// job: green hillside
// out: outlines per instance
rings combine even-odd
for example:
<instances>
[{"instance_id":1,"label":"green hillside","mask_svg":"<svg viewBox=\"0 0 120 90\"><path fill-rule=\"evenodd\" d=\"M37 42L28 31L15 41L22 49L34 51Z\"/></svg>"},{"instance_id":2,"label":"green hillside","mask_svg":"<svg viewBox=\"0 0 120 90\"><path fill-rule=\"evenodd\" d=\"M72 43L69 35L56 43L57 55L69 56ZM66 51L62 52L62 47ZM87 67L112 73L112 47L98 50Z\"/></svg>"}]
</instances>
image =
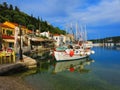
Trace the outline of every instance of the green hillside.
<instances>
[{"instance_id":1,"label":"green hillside","mask_svg":"<svg viewBox=\"0 0 120 90\"><path fill-rule=\"evenodd\" d=\"M2 23L6 21L8 21L20 24L25 26L29 29L31 30L35 30L37 29L41 31L39 32L48 31L49 31L54 34L56 33L57 34L65 34L65 31L63 30L61 30L57 27L53 27L53 26L48 24L47 21L43 21L42 18L35 18L32 14L31 16L21 11L20 10L17 6L13 7L14 6L10 4L9 6L5 1L3 4L0 4L0 23Z\"/></svg>"}]
</instances>

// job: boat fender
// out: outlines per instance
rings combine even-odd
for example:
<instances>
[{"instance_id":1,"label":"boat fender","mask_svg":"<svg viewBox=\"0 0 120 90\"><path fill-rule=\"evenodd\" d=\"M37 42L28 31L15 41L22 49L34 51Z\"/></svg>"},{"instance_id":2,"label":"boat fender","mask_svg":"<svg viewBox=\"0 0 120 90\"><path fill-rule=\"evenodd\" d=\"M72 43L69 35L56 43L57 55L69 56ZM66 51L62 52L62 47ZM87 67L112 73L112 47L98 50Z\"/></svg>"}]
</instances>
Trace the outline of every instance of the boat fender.
<instances>
[{"instance_id":1,"label":"boat fender","mask_svg":"<svg viewBox=\"0 0 120 90\"><path fill-rule=\"evenodd\" d=\"M94 54L96 52L92 50L91 53Z\"/></svg>"},{"instance_id":2,"label":"boat fender","mask_svg":"<svg viewBox=\"0 0 120 90\"><path fill-rule=\"evenodd\" d=\"M86 52L87 55L90 55L90 52Z\"/></svg>"},{"instance_id":3,"label":"boat fender","mask_svg":"<svg viewBox=\"0 0 120 90\"><path fill-rule=\"evenodd\" d=\"M74 55L74 51L72 49L69 54L71 57Z\"/></svg>"}]
</instances>

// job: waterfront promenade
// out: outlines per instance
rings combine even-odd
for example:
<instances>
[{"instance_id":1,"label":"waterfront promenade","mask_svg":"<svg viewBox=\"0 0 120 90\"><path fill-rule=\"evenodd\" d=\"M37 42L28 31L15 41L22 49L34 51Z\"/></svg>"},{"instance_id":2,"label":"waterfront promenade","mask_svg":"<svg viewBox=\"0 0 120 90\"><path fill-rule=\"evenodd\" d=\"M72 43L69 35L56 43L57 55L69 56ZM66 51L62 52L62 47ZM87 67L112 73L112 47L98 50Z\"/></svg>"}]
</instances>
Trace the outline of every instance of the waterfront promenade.
<instances>
[{"instance_id":1,"label":"waterfront promenade","mask_svg":"<svg viewBox=\"0 0 120 90\"><path fill-rule=\"evenodd\" d=\"M10 64L6 64L0 65L0 73L2 76L0 76L0 90L34 90L31 86L27 84L23 81L22 77L18 76L3 76L4 74L5 73L9 72L13 70L19 69L24 67L28 67L26 68L31 69L37 67L37 62L33 59L24 55L23 56L23 62L22 62L19 60L14 63Z\"/></svg>"},{"instance_id":2,"label":"waterfront promenade","mask_svg":"<svg viewBox=\"0 0 120 90\"><path fill-rule=\"evenodd\" d=\"M8 72L16 70L17 72L17 69L28 68L26 69L31 69L37 67L37 63L36 60L24 55L23 56L23 60L21 61L22 60L18 60L14 63L8 64L1 64L0 67L0 75L4 75L4 72L6 74Z\"/></svg>"}]
</instances>

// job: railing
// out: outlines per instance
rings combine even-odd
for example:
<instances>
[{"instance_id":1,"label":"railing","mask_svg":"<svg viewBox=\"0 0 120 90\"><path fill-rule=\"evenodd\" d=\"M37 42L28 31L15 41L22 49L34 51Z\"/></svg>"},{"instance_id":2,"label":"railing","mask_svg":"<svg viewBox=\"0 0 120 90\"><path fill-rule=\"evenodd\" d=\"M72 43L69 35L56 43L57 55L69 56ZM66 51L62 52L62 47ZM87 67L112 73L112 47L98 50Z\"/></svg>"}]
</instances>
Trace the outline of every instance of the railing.
<instances>
[{"instance_id":1,"label":"railing","mask_svg":"<svg viewBox=\"0 0 120 90\"><path fill-rule=\"evenodd\" d=\"M7 50L9 51L0 51L0 64L6 64L11 63L15 63L15 52L11 50Z\"/></svg>"}]
</instances>

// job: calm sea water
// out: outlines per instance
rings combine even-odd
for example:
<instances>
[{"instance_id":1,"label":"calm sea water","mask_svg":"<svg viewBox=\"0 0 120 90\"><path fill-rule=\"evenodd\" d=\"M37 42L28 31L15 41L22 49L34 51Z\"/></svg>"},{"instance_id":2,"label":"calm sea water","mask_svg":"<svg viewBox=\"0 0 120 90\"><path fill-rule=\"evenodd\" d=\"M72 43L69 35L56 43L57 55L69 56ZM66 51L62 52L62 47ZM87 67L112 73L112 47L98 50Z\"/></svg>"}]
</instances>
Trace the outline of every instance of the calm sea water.
<instances>
[{"instance_id":1,"label":"calm sea water","mask_svg":"<svg viewBox=\"0 0 120 90\"><path fill-rule=\"evenodd\" d=\"M56 62L51 59L46 60L42 60L36 59L38 60L40 65L38 66L40 67L35 70L30 72L34 72L33 74L29 75L24 78L25 81L30 84L38 90L120 90L120 50L118 50L107 48L100 47L96 47L92 49L94 49L96 53L95 54L90 56L90 58L82 59L82 60L63 62Z\"/></svg>"}]
</instances>

